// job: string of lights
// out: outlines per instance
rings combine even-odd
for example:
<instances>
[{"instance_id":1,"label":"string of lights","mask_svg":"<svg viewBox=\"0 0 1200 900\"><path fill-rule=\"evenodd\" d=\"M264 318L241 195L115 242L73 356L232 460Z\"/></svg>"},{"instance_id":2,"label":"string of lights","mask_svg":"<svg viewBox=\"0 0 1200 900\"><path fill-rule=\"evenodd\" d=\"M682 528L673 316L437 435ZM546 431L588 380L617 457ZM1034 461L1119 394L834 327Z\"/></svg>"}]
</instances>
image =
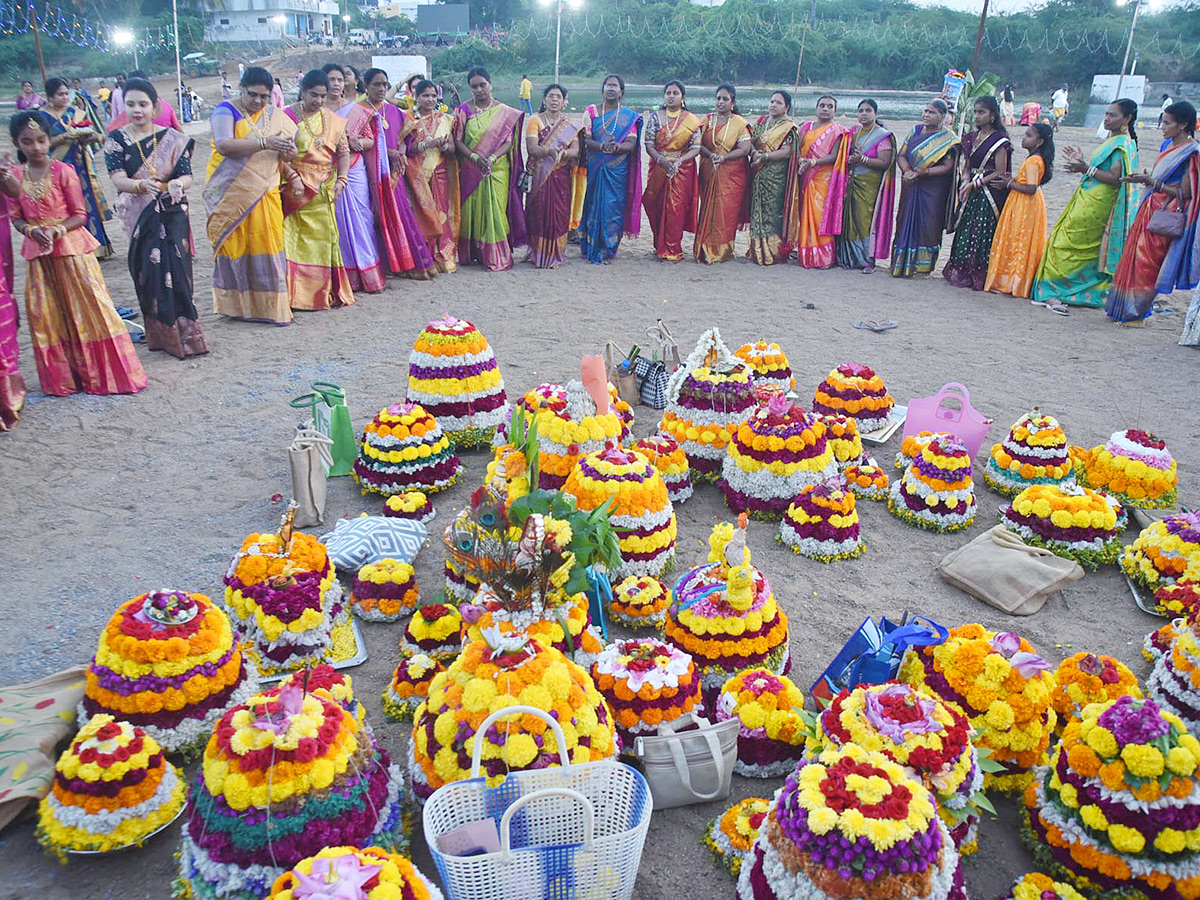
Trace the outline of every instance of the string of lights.
<instances>
[{"instance_id":1,"label":"string of lights","mask_svg":"<svg viewBox=\"0 0 1200 900\"><path fill-rule=\"evenodd\" d=\"M34 24L43 36L56 37L70 42L82 48L107 52L129 52L131 44L120 46L114 41L113 35L120 28L94 22L76 13L48 3L35 0L0 0L0 36L22 35L30 32ZM169 27L137 28L133 33L138 50L143 53L173 47L175 42L173 30Z\"/></svg>"}]
</instances>

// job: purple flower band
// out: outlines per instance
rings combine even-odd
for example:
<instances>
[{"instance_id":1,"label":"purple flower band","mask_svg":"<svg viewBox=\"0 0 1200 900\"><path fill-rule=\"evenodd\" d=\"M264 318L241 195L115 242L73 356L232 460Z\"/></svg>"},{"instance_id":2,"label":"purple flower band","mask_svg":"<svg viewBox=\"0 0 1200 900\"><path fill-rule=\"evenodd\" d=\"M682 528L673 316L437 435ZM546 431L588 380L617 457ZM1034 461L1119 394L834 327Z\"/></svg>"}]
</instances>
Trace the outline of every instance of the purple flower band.
<instances>
[{"instance_id":1,"label":"purple flower band","mask_svg":"<svg viewBox=\"0 0 1200 900\"><path fill-rule=\"evenodd\" d=\"M463 379L479 375L484 372L498 369L497 360L493 357L482 362L470 364L439 367L415 365L410 363L408 377L423 380L446 379Z\"/></svg>"},{"instance_id":2,"label":"purple flower band","mask_svg":"<svg viewBox=\"0 0 1200 900\"><path fill-rule=\"evenodd\" d=\"M100 687L117 694L126 696L141 692L161 693L170 688L180 688L191 678L199 676L212 678L228 663L235 651L231 647L219 660L206 662L196 666L179 675L162 677L154 675L147 675L129 679L104 666L94 663L90 667L92 673L96 675Z\"/></svg>"}]
</instances>

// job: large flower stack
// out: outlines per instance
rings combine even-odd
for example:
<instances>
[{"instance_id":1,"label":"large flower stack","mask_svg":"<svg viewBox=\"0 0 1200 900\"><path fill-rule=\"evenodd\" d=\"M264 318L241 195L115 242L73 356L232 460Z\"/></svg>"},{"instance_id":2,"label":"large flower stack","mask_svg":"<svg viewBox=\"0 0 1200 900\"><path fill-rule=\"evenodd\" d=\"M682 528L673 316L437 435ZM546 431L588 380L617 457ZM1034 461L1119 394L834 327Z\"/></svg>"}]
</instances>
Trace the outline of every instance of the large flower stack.
<instances>
[{"instance_id":1,"label":"large flower stack","mask_svg":"<svg viewBox=\"0 0 1200 900\"><path fill-rule=\"evenodd\" d=\"M795 380L787 357L778 344L760 339L756 342L742 345L734 351L734 355L745 362L751 369L756 384L767 384L775 386L785 393L795 388Z\"/></svg>"},{"instance_id":2,"label":"large flower stack","mask_svg":"<svg viewBox=\"0 0 1200 900\"><path fill-rule=\"evenodd\" d=\"M860 556L866 549L856 507L856 496L839 477L834 481L804 488L799 495L788 507L780 524L779 541L800 555L826 563Z\"/></svg>"},{"instance_id":3,"label":"large flower stack","mask_svg":"<svg viewBox=\"0 0 1200 900\"><path fill-rule=\"evenodd\" d=\"M275 881L266 900L442 900L442 895L434 883L424 875L404 856L375 847L359 848L343 846L326 848L302 861Z\"/></svg>"},{"instance_id":4,"label":"large flower stack","mask_svg":"<svg viewBox=\"0 0 1200 900\"><path fill-rule=\"evenodd\" d=\"M737 885L737 900L829 900L833 898L965 900L959 856L928 790L885 755L850 744L826 749L791 773L771 804L749 857L743 862Z\"/></svg>"},{"instance_id":5,"label":"large flower stack","mask_svg":"<svg viewBox=\"0 0 1200 900\"><path fill-rule=\"evenodd\" d=\"M386 715L393 720L402 721L411 721L417 708L427 699L430 686L434 677L445 670L445 666L439 661L425 654L414 654L403 659L398 663L391 681L382 696L382 704Z\"/></svg>"},{"instance_id":6,"label":"large flower stack","mask_svg":"<svg viewBox=\"0 0 1200 900\"><path fill-rule=\"evenodd\" d=\"M1177 466L1164 441L1152 433L1137 429L1115 432L1106 444L1088 450L1072 445L1070 452L1078 480L1085 485L1117 497L1123 505L1144 508L1170 508L1176 506L1178 477Z\"/></svg>"},{"instance_id":7,"label":"large flower stack","mask_svg":"<svg viewBox=\"0 0 1200 900\"><path fill-rule=\"evenodd\" d=\"M994 633L975 623L952 628L945 643L908 651L900 671L900 680L956 704L968 715L976 732L975 745L991 751L992 759L1003 767L1002 771L986 773L985 785L988 789L1013 790L1023 789L1032 778L1031 769L1043 761L1057 720L1050 699L1055 685L1052 668L1039 656L1028 641L1011 632Z\"/></svg>"},{"instance_id":8,"label":"large flower stack","mask_svg":"<svg viewBox=\"0 0 1200 900\"><path fill-rule=\"evenodd\" d=\"M898 518L910 524L940 532L952 532L967 528L974 522L977 508L972 479L972 463L965 444L956 437L936 433L915 456L901 478L893 485L889 500L889 510Z\"/></svg>"},{"instance_id":9,"label":"large flower stack","mask_svg":"<svg viewBox=\"0 0 1200 900\"><path fill-rule=\"evenodd\" d=\"M582 381L575 380L568 383L565 389L565 401L561 409L549 406L536 412L538 460L538 487L549 490L560 490L582 456L620 443L625 425L605 394L597 392L598 398L589 394Z\"/></svg>"},{"instance_id":10,"label":"large flower stack","mask_svg":"<svg viewBox=\"0 0 1200 900\"><path fill-rule=\"evenodd\" d=\"M754 841L771 805L771 801L764 798L750 797L735 804L718 817L709 823L700 841L735 878L740 874L742 863L751 851Z\"/></svg>"},{"instance_id":11,"label":"large flower stack","mask_svg":"<svg viewBox=\"0 0 1200 900\"><path fill-rule=\"evenodd\" d=\"M323 688L306 692L300 679L260 695L222 716L204 752L202 771L191 788L179 866L180 884L185 895L201 900L259 900L283 873L327 847L377 845L389 850L405 848L403 775L358 719Z\"/></svg>"},{"instance_id":12,"label":"large flower stack","mask_svg":"<svg viewBox=\"0 0 1200 900\"><path fill-rule=\"evenodd\" d=\"M80 725L97 714L108 713L143 730L169 753L187 753L200 748L223 711L246 700L257 691L257 671L246 663L235 642L228 617L204 595L177 591L151 591L122 604L106 625L86 675L85 694L79 706Z\"/></svg>"},{"instance_id":13,"label":"large flower stack","mask_svg":"<svg viewBox=\"0 0 1200 900\"><path fill-rule=\"evenodd\" d=\"M591 674L596 686L613 711L618 732L626 749L632 751L633 741L639 735L655 734L662 723L673 721L688 713L701 711L701 688L700 677L689 655L670 645L655 639L618 640L605 648L592 667Z\"/></svg>"},{"instance_id":14,"label":"large flower stack","mask_svg":"<svg viewBox=\"0 0 1200 900\"><path fill-rule=\"evenodd\" d=\"M671 601L670 594L662 582L655 578L647 576L628 576L612 586L613 595L608 608L609 614L615 622L630 628L653 628L662 630Z\"/></svg>"},{"instance_id":15,"label":"large flower stack","mask_svg":"<svg viewBox=\"0 0 1200 900\"><path fill-rule=\"evenodd\" d=\"M686 454L675 440L662 434L655 434L637 441L633 449L646 456L662 476L673 504L680 504L691 497L694 490L691 479L689 462Z\"/></svg>"},{"instance_id":16,"label":"large flower stack","mask_svg":"<svg viewBox=\"0 0 1200 900\"><path fill-rule=\"evenodd\" d=\"M1093 703L1102 703L1127 695L1136 698L1142 697L1142 691L1133 672L1121 662L1109 656L1080 652L1063 660L1056 670L1051 702L1058 718L1058 728L1063 728L1072 721L1078 719L1083 709Z\"/></svg>"},{"instance_id":17,"label":"large flower stack","mask_svg":"<svg viewBox=\"0 0 1200 900\"><path fill-rule=\"evenodd\" d=\"M1200 643L1197 639L1197 630L1200 626L1200 620L1194 610L1187 617L1175 620L1163 629L1163 648L1146 683L1146 693L1162 707L1180 717L1188 729L1200 734Z\"/></svg>"},{"instance_id":18,"label":"large flower stack","mask_svg":"<svg viewBox=\"0 0 1200 900\"><path fill-rule=\"evenodd\" d=\"M50 790L39 803L36 836L41 845L64 860L67 852L103 853L137 845L175 820L185 801L185 785L179 771L165 759L161 747L143 730L106 714L95 715L81 728L56 763Z\"/></svg>"},{"instance_id":19,"label":"large flower stack","mask_svg":"<svg viewBox=\"0 0 1200 900\"><path fill-rule=\"evenodd\" d=\"M387 496L415 491L430 493L445 490L454 484L462 467L449 436L444 433L436 418L420 405L407 401L383 408L365 428L352 474L364 494L377 493Z\"/></svg>"},{"instance_id":20,"label":"large flower stack","mask_svg":"<svg viewBox=\"0 0 1200 900\"><path fill-rule=\"evenodd\" d=\"M1012 497L1034 485L1066 486L1075 482L1074 466L1068 451L1067 439L1063 428L1053 416L1042 414L1035 409L1019 418L1013 425L1004 441L993 445L983 472L983 479L988 486L999 493Z\"/></svg>"},{"instance_id":21,"label":"large flower stack","mask_svg":"<svg viewBox=\"0 0 1200 900\"><path fill-rule=\"evenodd\" d=\"M695 349L668 379L667 405L657 430L676 441L687 456L694 481L716 481L720 475L727 445L740 424L745 421L757 405L750 368L729 351L716 328L712 328L701 337Z\"/></svg>"},{"instance_id":22,"label":"large flower stack","mask_svg":"<svg viewBox=\"0 0 1200 900\"><path fill-rule=\"evenodd\" d=\"M1069 483L1061 485L1034 485L1023 490L1000 512L1000 523L1020 536L1025 543L1049 549L1057 555L1073 560L1090 569L1116 562L1122 550L1119 535L1126 519L1116 500L1102 493Z\"/></svg>"},{"instance_id":23,"label":"large flower stack","mask_svg":"<svg viewBox=\"0 0 1200 900\"><path fill-rule=\"evenodd\" d=\"M407 400L422 406L438 421L457 447L483 446L490 443L498 425L507 420L508 406L503 380L493 351L485 337L472 323L447 315L443 319L429 323L417 338L409 358Z\"/></svg>"},{"instance_id":24,"label":"large flower stack","mask_svg":"<svg viewBox=\"0 0 1200 900\"><path fill-rule=\"evenodd\" d=\"M1179 584L1193 584L1200 587L1200 512L1171 514L1143 529L1131 545L1125 548L1120 558L1120 566L1136 583L1150 591L1157 593L1163 588ZM1173 612L1164 608L1163 612Z\"/></svg>"},{"instance_id":25,"label":"large flower stack","mask_svg":"<svg viewBox=\"0 0 1200 900\"><path fill-rule=\"evenodd\" d=\"M814 746L855 744L866 750L879 752L898 764L907 767L936 799L938 811L960 853L966 855L977 850L977 833L981 812L978 803L985 775L971 738L974 731L965 713L956 705L943 700L933 692L892 682L842 691L817 718Z\"/></svg>"},{"instance_id":26,"label":"large flower stack","mask_svg":"<svg viewBox=\"0 0 1200 900\"><path fill-rule=\"evenodd\" d=\"M578 509L595 510L608 503L608 520L620 535L621 567L614 575L660 575L669 568L674 559L677 528L676 516L663 479L653 464L639 452L612 447L582 456L562 487L563 492L576 498Z\"/></svg>"},{"instance_id":27,"label":"large flower stack","mask_svg":"<svg viewBox=\"0 0 1200 900\"><path fill-rule=\"evenodd\" d=\"M791 771L802 757L808 732L808 722L803 712L804 698L802 692L790 679L761 668L752 668L732 677L724 684L716 701L715 716L718 721L737 719L739 723L737 758L734 771L746 777L770 778L779 776Z\"/></svg>"},{"instance_id":28,"label":"large flower stack","mask_svg":"<svg viewBox=\"0 0 1200 900\"><path fill-rule=\"evenodd\" d=\"M1061 880L1069 881L1091 898L1139 897L1149 900L1189 900L1200 895L1200 744L1179 718L1151 701L1127 697L1086 707L1080 720L1070 722L1054 750L1051 765L1039 767L1024 796L1027 815L1025 838L1039 866Z\"/></svg>"},{"instance_id":29,"label":"large flower stack","mask_svg":"<svg viewBox=\"0 0 1200 900\"><path fill-rule=\"evenodd\" d=\"M812 408L815 413L826 415L845 415L855 420L860 433L869 433L886 425L894 404L892 396L887 392L882 379L867 365L851 362L832 369L816 389Z\"/></svg>"},{"instance_id":30,"label":"large flower stack","mask_svg":"<svg viewBox=\"0 0 1200 900\"><path fill-rule=\"evenodd\" d=\"M419 599L419 592L413 565L391 558L386 558L363 566L355 576L351 587L350 602L352 611L363 620L376 622L393 622L401 619L416 607Z\"/></svg>"},{"instance_id":31,"label":"large flower stack","mask_svg":"<svg viewBox=\"0 0 1200 900\"><path fill-rule=\"evenodd\" d=\"M747 512L755 517L772 518L780 516L805 487L812 486L836 475L837 467L833 452L826 438L827 426L782 395L775 394L765 405L758 407L732 435L722 466L719 485L729 508L736 512Z\"/></svg>"}]
</instances>

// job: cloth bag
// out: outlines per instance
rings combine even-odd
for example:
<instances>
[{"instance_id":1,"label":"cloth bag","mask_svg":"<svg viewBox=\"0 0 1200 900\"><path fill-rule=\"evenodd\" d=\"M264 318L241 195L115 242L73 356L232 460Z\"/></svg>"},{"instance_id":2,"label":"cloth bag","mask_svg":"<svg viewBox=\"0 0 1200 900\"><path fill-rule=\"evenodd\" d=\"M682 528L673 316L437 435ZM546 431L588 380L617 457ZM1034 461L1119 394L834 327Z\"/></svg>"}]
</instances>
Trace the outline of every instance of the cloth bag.
<instances>
[{"instance_id":1,"label":"cloth bag","mask_svg":"<svg viewBox=\"0 0 1200 900\"><path fill-rule=\"evenodd\" d=\"M655 810L705 802L728 797L731 791L731 779L737 752L737 740L740 720L736 717L715 724L706 719L689 713L672 722L660 724L657 735L639 736L634 740L634 754L650 787Z\"/></svg>"},{"instance_id":2,"label":"cloth bag","mask_svg":"<svg viewBox=\"0 0 1200 900\"><path fill-rule=\"evenodd\" d=\"M967 448L970 457L974 458L983 444L993 420L984 416L971 406L969 391L960 383L947 383L933 396L909 400L903 437L913 437L922 431L950 433L963 441ZM954 402L960 407L954 409Z\"/></svg>"},{"instance_id":3,"label":"cloth bag","mask_svg":"<svg viewBox=\"0 0 1200 900\"><path fill-rule=\"evenodd\" d=\"M608 380L616 387L620 399L632 406L639 404L638 384L634 371L635 362L638 357L639 349L635 344L631 349L629 354L623 354L614 342L607 341L604 352L605 368ZM620 362L615 361L619 358Z\"/></svg>"},{"instance_id":4,"label":"cloth bag","mask_svg":"<svg viewBox=\"0 0 1200 900\"><path fill-rule=\"evenodd\" d=\"M293 440L288 450L288 456L292 487L292 496L297 505L294 523L296 527L303 528L323 524L327 493L327 471L333 465L329 449L334 445L332 440L314 428L297 427Z\"/></svg>"},{"instance_id":5,"label":"cloth bag","mask_svg":"<svg viewBox=\"0 0 1200 900\"><path fill-rule=\"evenodd\" d=\"M681 364L679 352L670 331L660 318L654 326L647 330L647 336L655 346L650 359L640 356L635 362L635 370L641 402L654 409L664 409L667 404L667 387L670 373Z\"/></svg>"},{"instance_id":6,"label":"cloth bag","mask_svg":"<svg viewBox=\"0 0 1200 900\"><path fill-rule=\"evenodd\" d=\"M1082 578L1085 572L1078 563L1058 556L1043 548L1028 545L1016 534L1001 526L997 525L944 557L936 568L938 575L946 582L1010 615L1019 616L1032 615L1041 609L1049 595Z\"/></svg>"},{"instance_id":7,"label":"cloth bag","mask_svg":"<svg viewBox=\"0 0 1200 900\"><path fill-rule=\"evenodd\" d=\"M905 613L900 623L894 623L882 616L878 623L871 617L866 618L846 642L809 690L815 699L829 702L844 689L852 689L861 684L881 684L896 677L906 649L912 646L929 646L943 643L948 636L948 630L931 619L915 616L911 618Z\"/></svg>"},{"instance_id":8,"label":"cloth bag","mask_svg":"<svg viewBox=\"0 0 1200 900\"><path fill-rule=\"evenodd\" d=\"M331 440L330 459L326 472L328 477L337 477L351 474L357 454L357 445L351 422L344 389L337 385L321 382L313 382L309 393L293 399L290 404L293 408L310 410L311 427Z\"/></svg>"}]
</instances>

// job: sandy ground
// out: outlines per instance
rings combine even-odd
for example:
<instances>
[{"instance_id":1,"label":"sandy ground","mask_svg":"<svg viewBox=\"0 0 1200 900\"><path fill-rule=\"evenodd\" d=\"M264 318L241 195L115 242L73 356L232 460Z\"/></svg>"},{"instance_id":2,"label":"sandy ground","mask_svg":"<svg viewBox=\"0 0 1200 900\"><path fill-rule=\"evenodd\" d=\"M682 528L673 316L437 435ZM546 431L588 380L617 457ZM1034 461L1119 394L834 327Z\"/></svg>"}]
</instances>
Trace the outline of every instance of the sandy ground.
<instances>
[{"instance_id":1,"label":"sandy ground","mask_svg":"<svg viewBox=\"0 0 1200 900\"><path fill-rule=\"evenodd\" d=\"M448 311L476 322L493 344L511 394L576 375L581 354L599 352L605 337L627 347L659 316L668 321L686 354L702 329L718 324L729 346L766 336L787 350L803 398L835 364L856 359L876 367L899 402L933 393L948 380L965 382L977 407L995 418L992 440L1035 404L1059 417L1073 442L1092 446L1119 428L1140 425L1160 432L1179 461L1182 504L1199 503L1200 421L1194 410L1196 351L1176 346L1182 316L1156 317L1144 328L1118 328L1096 310L1060 318L1020 300L953 289L938 278L904 282L882 274L756 267L743 259L711 270L689 263L670 267L654 259L648 230L625 244L615 265L594 269L573 256L561 270L540 272L525 264L501 275L469 270L428 283L393 280L386 291L342 310L300 315L289 329L223 321L209 311L211 256L197 187L191 207L198 248L196 291L212 353L187 362L139 350L151 383L141 396L52 399L39 394L27 335L23 334L22 367L32 391L20 428L0 437L2 618L8 649L0 660L0 682L13 684L88 660L104 623L118 604L147 589L169 586L219 595L226 564L246 533L273 528L281 511L270 497L290 491L285 453L297 415L287 404L317 379L345 385L356 429L384 405L404 398L408 349L425 322ZM918 611L949 625L976 620L996 629L1019 629L1054 663L1082 648L1113 654L1146 676L1137 647L1157 621L1138 611L1114 568L1089 575L1028 620L1012 620L939 582L933 567L942 556L993 524L1001 498L978 484L979 518L967 535L940 536L905 526L878 504L859 504L869 550L862 559L828 566L796 557L778 545L768 524L751 524L750 546L792 621L793 676L805 691L864 616ZM0 834L0 898L163 898L168 895L179 826L140 851L102 860L76 858L65 868L39 854L28 819ZM734 886L698 843L701 829L727 802L661 812L654 817L635 896L649 900L684 885L696 900L730 897ZM1016 806L1004 800L998 820L984 823L980 852L965 862L973 896L993 899L1031 865L1016 835ZM400 626L364 625L370 660L352 674L378 733L395 758L404 756L406 729L383 718L379 698L397 661ZM728 514L711 486L680 507L679 566L701 563L710 526ZM329 518L381 510L345 477L330 483ZM435 499L443 525L481 478L486 457L471 453L460 485ZM113 222L119 256L102 266L116 302L136 306L124 260L126 240ZM438 590L444 553L434 541L417 558L422 591ZM1078 180L1060 171L1045 192L1053 222ZM770 796L778 784L735 778L734 797ZM852 328L860 320L896 319L899 328L882 336ZM653 432L658 414L639 406L636 433ZM1079 128L1068 135L1090 153L1095 137ZM899 443L896 438L875 452L888 465ZM195 169L202 173L209 150L201 139ZM419 836L417 862L433 872ZM1189 297L1179 293L1170 300L1182 312Z\"/></svg>"}]
</instances>

